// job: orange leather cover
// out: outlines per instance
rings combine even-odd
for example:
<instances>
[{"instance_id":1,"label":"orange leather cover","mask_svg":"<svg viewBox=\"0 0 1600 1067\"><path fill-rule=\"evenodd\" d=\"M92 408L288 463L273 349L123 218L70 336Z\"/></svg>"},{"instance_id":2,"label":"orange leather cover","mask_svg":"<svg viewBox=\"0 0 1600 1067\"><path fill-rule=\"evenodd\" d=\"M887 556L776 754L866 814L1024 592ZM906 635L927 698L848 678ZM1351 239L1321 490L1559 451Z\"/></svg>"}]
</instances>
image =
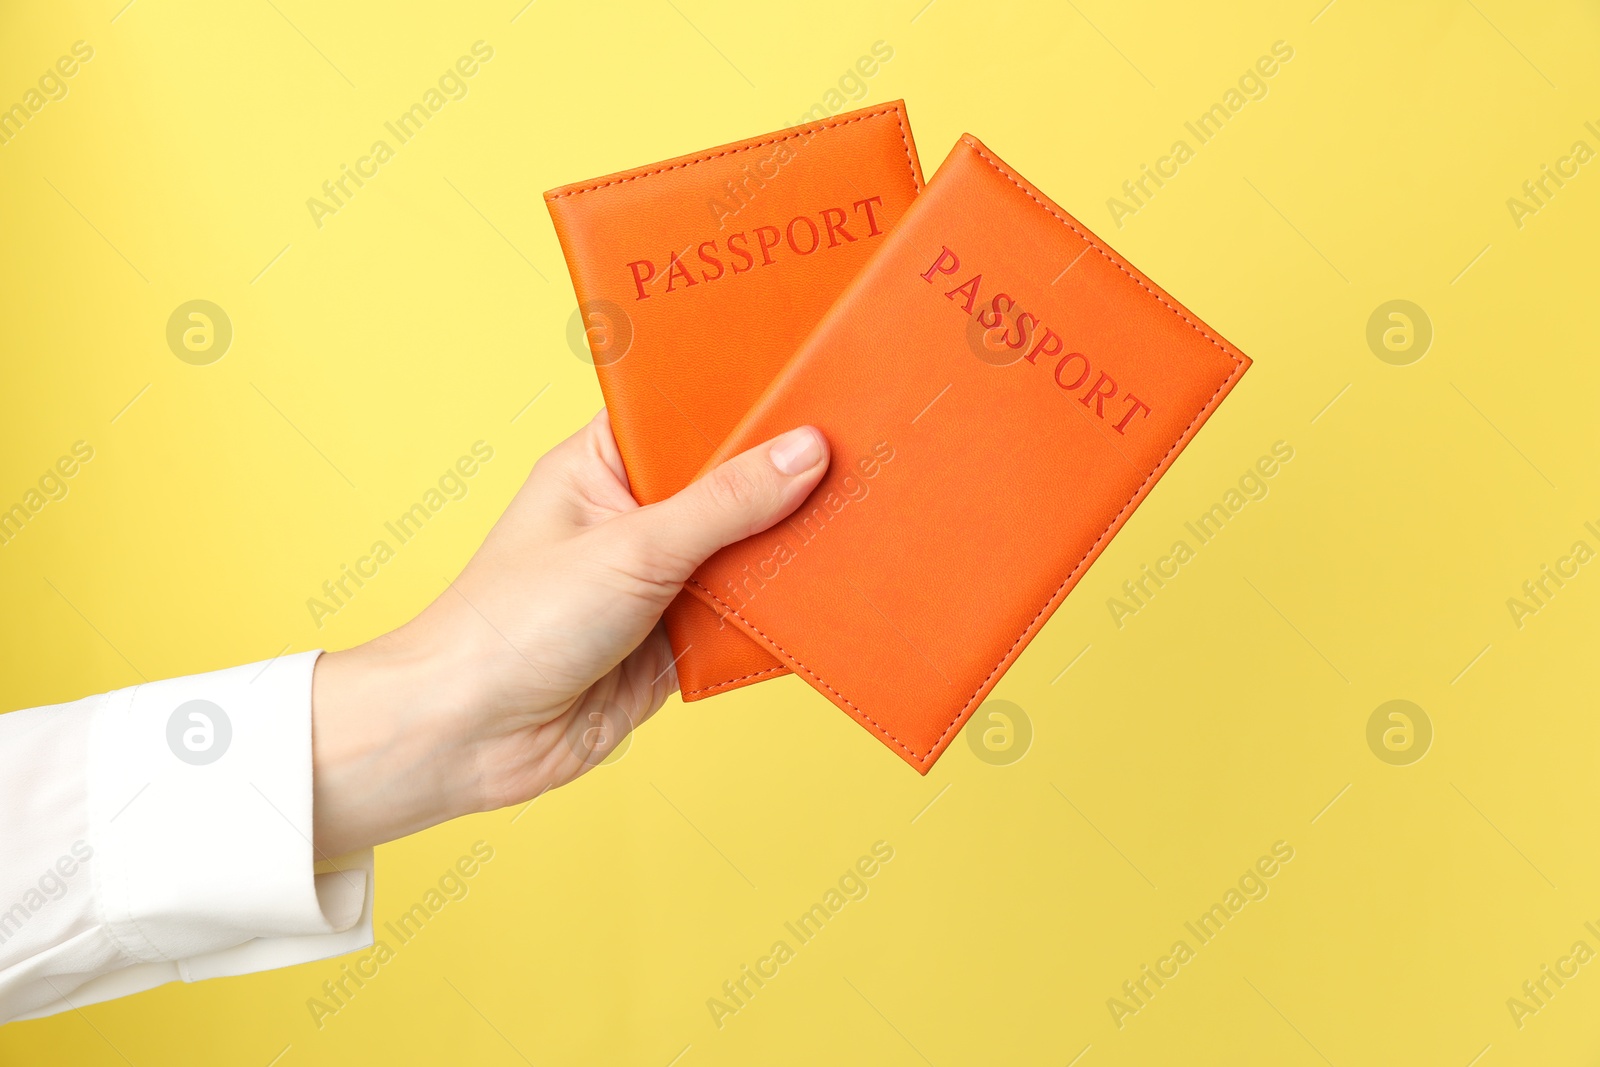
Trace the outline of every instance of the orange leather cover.
<instances>
[{"instance_id":1,"label":"orange leather cover","mask_svg":"<svg viewBox=\"0 0 1600 1067\"><path fill-rule=\"evenodd\" d=\"M788 521L717 553L697 572L689 587L924 774L1250 364L1246 357L969 135L960 141L900 224L723 446L734 452L796 425L814 424L828 437L833 459L824 480Z\"/></svg>"},{"instance_id":2,"label":"orange leather cover","mask_svg":"<svg viewBox=\"0 0 1600 1067\"><path fill-rule=\"evenodd\" d=\"M568 264L609 416L636 500L649 504L671 495L691 482L701 467L725 456L717 448L904 214L924 183L902 103L897 101L551 191L544 195ZM788 672L771 654L685 593L665 613L684 700L692 700Z\"/></svg>"}]
</instances>

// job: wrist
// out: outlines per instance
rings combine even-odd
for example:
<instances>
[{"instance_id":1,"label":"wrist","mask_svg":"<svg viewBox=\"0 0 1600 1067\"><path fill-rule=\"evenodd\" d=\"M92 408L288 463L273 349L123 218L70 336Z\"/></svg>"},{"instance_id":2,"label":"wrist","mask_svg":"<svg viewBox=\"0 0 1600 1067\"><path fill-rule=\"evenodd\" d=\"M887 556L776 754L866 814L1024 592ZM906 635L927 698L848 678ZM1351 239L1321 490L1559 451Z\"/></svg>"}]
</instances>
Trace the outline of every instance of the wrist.
<instances>
[{"instance_id":1,"label":"wrist","mask_svg":"<svg viewBox=\"0 0 1600 1067\"><path fill-rule=\"evenodd\" d=\"M475 674L449 646L418 639L411 626L354 648L322 655L314 668L312 703L313 811L316 850L326 857L393 840L476 809L473 743L464 727L477 719L468 686Z\"/></svg>"}]
</instances>

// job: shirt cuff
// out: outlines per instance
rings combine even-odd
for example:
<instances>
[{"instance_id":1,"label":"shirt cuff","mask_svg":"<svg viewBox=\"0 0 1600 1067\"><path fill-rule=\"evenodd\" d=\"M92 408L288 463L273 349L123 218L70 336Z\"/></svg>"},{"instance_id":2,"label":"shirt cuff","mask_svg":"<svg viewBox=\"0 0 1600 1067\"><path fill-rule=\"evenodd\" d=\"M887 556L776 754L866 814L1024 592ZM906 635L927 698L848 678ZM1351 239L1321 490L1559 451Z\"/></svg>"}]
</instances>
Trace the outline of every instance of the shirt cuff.
<instances>
[{"instance_id":1,"label":"shirt cuff","mask_svg":"<svg viewBox=\"0 0 1600 1067\"><path fill-rule=\"evenodd\" d=\"M200 675L150 683L104 696L90 729L89 819L97 895L106 932L131 962L176 964L176 977L188 981L320 959L371 945L372 851L339 858L321 856L312 843L311 682L317 651Z\"/></svg>"}]
</instances>

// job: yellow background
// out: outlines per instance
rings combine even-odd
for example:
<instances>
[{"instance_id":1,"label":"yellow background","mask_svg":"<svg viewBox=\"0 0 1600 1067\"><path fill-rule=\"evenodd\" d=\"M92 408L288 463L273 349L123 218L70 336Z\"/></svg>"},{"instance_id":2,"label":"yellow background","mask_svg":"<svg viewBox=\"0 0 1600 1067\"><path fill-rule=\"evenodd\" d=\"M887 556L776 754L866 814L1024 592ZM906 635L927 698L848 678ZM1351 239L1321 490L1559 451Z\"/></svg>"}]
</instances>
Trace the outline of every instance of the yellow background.
<instances>
[{"instance_id":1,"label":"yellow background","mask_svg":"<svg viewBox=\"0 0 1600 1067\"><path fill-rule=\"evenodd\" d=\"M517 1L356 10L292 0L11 5L0 21L0 103L9 105L79 39L96 54L0 154L5 244L0 310L5 395L0 504L13 504L79 439L96 455L0 554L4 707L20 707L377 635L416 612L464 562L536 458L600 406L593 372L565 342L574 300L540 194L545 188L782 127L806 112L880 39L895 52L852 105L905 97L927 173L970 130L1253 357L1256 365L993 694L1024 709L1034 737L1022 759L994 766L961 739L924 780L793 677L662 712L615 763L527 808L463 820L379 850L378 922L395 919L480 839L495 858L320 1029L306 1006L341 961L157 992L0 1030L0 1062L35 1064L631 1063L1411 1064L1588 1064L1600 1050L1600 964L1590 963L1519 1030L1505 1003L1600 920L1595 642L1600 566L1590 564L1519 630L1505 603L1599 521L1593 341L1600 163L1590 163L1519 229L1505 202L1600 124L1594 5L1476 2L1179 4L807 3ZM496 451L469 489L320 630L304 604L480 438ZM1106 1004L1280 839L1296 850L1269 888L1119 1030ZM1295 457L1140 613L1116 627L1105 603L1280 440ZM315 226L305 203L480 39L495 58L336 215ZM895 857L746 1007L717 1028L706 1004L879 839ZM1105 204L1281 39L1295 56L1138 214L1113 226ZM164 340L168 315L191 298L215 301L233 321L232 349L209 367L180 362ZM1408 767L1380 762L1365 740L1371 712L1389 699L1413 700L1433 723L1432 749ZM1368 350L1367 317L1393 298L1425 308L1435 339L1420 362L1393 367Z\"/></svg>"}]
</instances>

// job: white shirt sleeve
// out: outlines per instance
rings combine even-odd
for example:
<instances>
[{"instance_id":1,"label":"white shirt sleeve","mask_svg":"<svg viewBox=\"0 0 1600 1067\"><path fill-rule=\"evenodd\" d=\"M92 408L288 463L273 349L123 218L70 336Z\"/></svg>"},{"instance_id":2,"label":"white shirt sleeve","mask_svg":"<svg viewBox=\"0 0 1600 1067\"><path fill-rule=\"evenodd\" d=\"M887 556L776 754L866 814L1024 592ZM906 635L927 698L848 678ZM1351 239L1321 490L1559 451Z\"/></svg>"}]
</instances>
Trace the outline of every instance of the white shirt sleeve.
<instances>
[{"instance_id":1,"label":"white shirt sleeve","mask_svg":"<svg viewBox=\"0 0 1600 1067\"><path fill-rule=\"evenodd\" d=\"M0 1021L41 1016L148 989L175 980L191 981L285 966L353 951L371 944L372 852L333 859L315 853L312 837L311 682L317 651L261 663L142 685L69 703L0 715Z\"/></svg>"}]
</instances>

